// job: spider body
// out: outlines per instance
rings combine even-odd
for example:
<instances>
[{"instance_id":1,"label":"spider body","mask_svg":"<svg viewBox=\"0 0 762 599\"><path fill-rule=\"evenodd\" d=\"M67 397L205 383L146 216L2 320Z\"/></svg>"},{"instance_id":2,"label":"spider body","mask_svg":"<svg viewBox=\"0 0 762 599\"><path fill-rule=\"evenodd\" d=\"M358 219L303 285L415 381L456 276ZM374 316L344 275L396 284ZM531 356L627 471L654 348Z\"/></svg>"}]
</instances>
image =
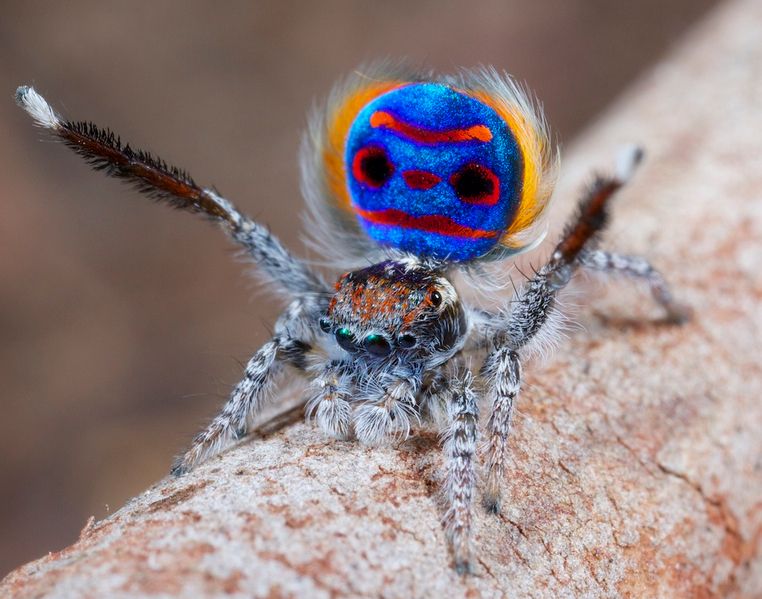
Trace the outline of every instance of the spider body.
<instances>
[{"instance_id":1,"label":"spider body","mask_svg":"<svg viewBox=\"0 0 762 599\"><path fill-rule=\"evenodd\" d=\"M597 250L598 235L607 223L609 198L628 180L640 158L640 151L624 151L615 175L597 178L584 192L577 211L549 259L494 312L463 300L452 281L459 271L483 272L481 264L498 261L535 245L544 235L540 219L553 187L555 156L540 110L509 77L488 69L447 77L380 69L350 78L337 87L322 111L314 115L302 149L302 188L308 205L307 225L316 246L341 275L332 289L308 264L293 256L266 228L246 216L213 189L199 187L187 174L148 154L122 145L117 136L89 124L64 121L33 88L19 87L16 101L41 125L98 169L131 183L155 199L215 219L258 265L265 278L289 301L270 338L251 358L226 404L172 468L180 476L245 435L287 366L297 369L310 381L305 411L327 435L372 444L407 436L417 421L444 420L446 531L457 571L468 572L472 563L470 542L479 456L485 467L484 505L491 512L499 512L508 435L514 404L521 386L521 364L535 344L552 339L560 318L558 295L579 269L625 274L646 283L671 320L680 321L686 315L659 273L644 259ZM479 399L484 395L489 411L482 444L478 445ZM481 361L480 371L471 373L472 359Z\"/></svg>"}]
</instances>

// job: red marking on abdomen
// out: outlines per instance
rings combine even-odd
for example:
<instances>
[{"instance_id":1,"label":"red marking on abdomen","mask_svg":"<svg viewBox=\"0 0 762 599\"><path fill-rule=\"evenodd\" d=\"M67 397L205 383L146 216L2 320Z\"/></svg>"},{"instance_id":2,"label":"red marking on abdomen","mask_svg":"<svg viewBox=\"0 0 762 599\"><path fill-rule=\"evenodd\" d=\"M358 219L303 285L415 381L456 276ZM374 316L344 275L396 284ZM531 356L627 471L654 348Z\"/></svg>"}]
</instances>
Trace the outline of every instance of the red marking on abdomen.
<instances>
[{"instance_id":1,"label":"red marking on abdomen","mask_svg":"<svg viewBox=\"0 0 762 599\"><path fill-rule=\"evenodd\" d=\"M443 215L435 215L413 216L397 209L388 209L376 211L365 210L355 207L356 212L364 219L374 224L395 226L455 237L475 239L487 239L497 237L502 231L494 231L475 229L462 225Z\"/></svg>"},{"instance_id":2,"label":"red marking on abdomen","mask_svg":"<svg viewBox=\"0 0 762 599\"><path fill-rule=\"evenodd\" d=\"M432 173L421 170L407 170L402 173L405 182L409 188L417 190L429 190L441 181L440 177Z\"/></svg>"},{"instance_id":3,"label":"red marking on abdomen","mask_svg":"<svg viewBox=\"0 0 762 599\"><path fill-rule=\"evenodd\" d=\"M443 130L433 130L401 121L391 114L383 111L375 111L370 118L370 125L374 128L382 128L389 129L416 142L432 144L447 142L458 142L475 141L488 142L492 140L492 132L484 125L476 125L466 128Z\"/></svg>"}]
</instances>

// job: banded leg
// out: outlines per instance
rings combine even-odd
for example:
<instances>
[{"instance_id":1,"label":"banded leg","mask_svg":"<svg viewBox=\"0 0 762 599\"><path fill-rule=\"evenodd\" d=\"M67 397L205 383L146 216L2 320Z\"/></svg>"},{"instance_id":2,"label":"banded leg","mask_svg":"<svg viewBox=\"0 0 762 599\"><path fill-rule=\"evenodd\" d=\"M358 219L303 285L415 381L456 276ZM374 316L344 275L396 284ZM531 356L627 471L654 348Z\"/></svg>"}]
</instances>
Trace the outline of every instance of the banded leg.
<instances>
[{"instance_id":1,"label":"banded leg","mask_svg":"<svg viewBox=\"0 0 762 599\"><path fill-rule=\"evenodd\" d=\"M128 144L122 144L119 137L107 129L100 129L91 123L67 121L61 118L40 94L28 86L20 86L16 93L16 101L36 122L82 157L94 168L133 185L139 191L156 200L187 211L203 214L220 223L237 243L241 244L263 271L282 291L296 295L325 293L327 289L321 277L308 268L304 262L294 257L265 227L239 212L231 202L221 196L213 189L199 186L189 174L142 150L134 149Z\"/></svg>"},{"instance_id":2,"label":"banded leg","mask_svg":"<svg viewBox=\"0 0 762 599\"><path fill-rule=\"evenodd\" d=\"M449 400L448 405L449 427L445 435L444 451L447 462L447 468L444 491L448 508L444 517L445 532L452 548L456 571L461 574L468 573L471 569L472 507L476 478L477 431L478 409L476 397L472 387L473 377L469 371L465 370L457 375L448 392Z\"/></svg>"},{"instance_id":3,"label":"banded leg","mask_svg":"<svg viewBox=\"0 0 762 599\"><path fill-rule=\"evenodd\" d=\"M601 250L592 250L583 253L580 258L582 265L587 268L609 274L620 274L644 281L648 284L653 297L665 310L669 321L675 323L682 323L690 319L690 309L675 300L668 284L660 272L653 267L645 258L638 256L625 255Z\"/></svg>"},{"instance_id":4,"label":"banded leg","mask_svg":"<svg viewBox=\"0 0 762 599\"><path fill-rule=\"evenodd\" d=\"M350 404L352 389L352 378L347 362L333 361L328 363L314 380L312 384L313 394L307 405L307 411L308 417L314 415L318 425L327 436L339 439L348 439L351 434L351 423L352 409Z\"/></svg>"},{"instance_id":5,"label":"banded leg","mask_svg":"<svg viewBox=\"0 0 762 599\"><path fill-rule=\"evenodd\" d=\"M521 375L521 367L518 354L509 348L503 347L494 351L488 356L482 369L482 374L488 382L490 391L492 411L487 425L488 439L485 447L487 478L484 494L484 505L489 512L496 513L500 512L501 494L500 484L504 475L507 440L509 434L514 404L520 389Z\"/></svg>"},{"instance_id":6,"label":"banded leg","mask_svg":"<svg viewBox=\"0 0 762 599\"><path fill-rule=\"evenodd\" d=\"M370 382L373 375L369 375L368 381L359 385L367 387L366 391L372 398L357 408L354 414L354 429L357 440L366 445L377 445L385 441L389 435L394 434L403 439L409 435L411 418L420 419L416 398L421 385L420 377L409 373L405 376L398 374L386 374L374 373L378 380Z\"/></svg>"},{"instance_id":7,"label":"banded leg","mask_svg":"<svg viewBox=\"0 0 762 599\"><path fill-rule=\"evenodd\" d=\"M219 453L246 434L253 417L261 408L269 393L278 374L282 371L283 362L286 357L278 355L285 346L281 338L276 336L262 346L249 361L246 367L243 379L237 384L219 415L215 417L207 427L195 437L189 450L173 464L171 471L173 475L182 475L210 457Z\"/></svg>"},{"instance_id":8,"label":"banded leg","mask_svg":"<svg viewBox=\"0 0 762 599\"><path fill-rule=\"evenodd\" d=\"M616 176L596 178L581 200L576 214L548 261L518 292L507 313L494 314L479 313L479 326L482 333L494 339L495 348L485 362L482 372L487 380L487 390L494 402L488 428L489 436L487 447L488 475L485 503L489 511L496 512L500 509L500 484L504 468L505 449L512 407L519 390L521 372L519 358L521 352L531 343L552 342L554 323L558 322L557 296L580 266L583 255L589 253L599 234L605 228L608 218L608 202L630 177L641 157L640 151L634 149L624 153L620 157Z\"/></svg>"}]
</instances>

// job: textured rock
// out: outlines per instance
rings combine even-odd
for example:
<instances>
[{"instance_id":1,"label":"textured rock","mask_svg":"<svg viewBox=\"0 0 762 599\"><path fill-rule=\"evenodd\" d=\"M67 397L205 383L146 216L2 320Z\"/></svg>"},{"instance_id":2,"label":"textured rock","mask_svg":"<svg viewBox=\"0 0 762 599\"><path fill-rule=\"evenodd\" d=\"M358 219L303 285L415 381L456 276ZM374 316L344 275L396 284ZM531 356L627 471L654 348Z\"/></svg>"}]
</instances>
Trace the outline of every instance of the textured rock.
<instances>
[{"instance_id":1,"label":"textured rock","mask_svg":"<svg viewBox=\"0 0 762 599\"><path fill-rule=\"evenodd\" d=\"M0 596L106 597L227 595L245 597L431 596L636 597L762 597L762 351L762 243L762 38L758 31L762 6L754 0L727 3L582 138L564 167L556 214L564 215L591 166L607 165L617 144L635 139L647 146L649 158L630 188L621 194L606 246L651 257L697 314L691 323L679 328L663 324L649 298L626 285L577 287L575 320L581 324L545 363L528 365L511 444L504 514L497 518L476 512L477 575L461 579L452 569L440 522L442 511L437 499L441 465L437 434L424 431L395 448L367 449L351 443L325 442L313 427L298 422L246 442L179 480L165 479L102 522L88 522L75 545L17 569L0 583Z\"/></svg>"}]
</instances>

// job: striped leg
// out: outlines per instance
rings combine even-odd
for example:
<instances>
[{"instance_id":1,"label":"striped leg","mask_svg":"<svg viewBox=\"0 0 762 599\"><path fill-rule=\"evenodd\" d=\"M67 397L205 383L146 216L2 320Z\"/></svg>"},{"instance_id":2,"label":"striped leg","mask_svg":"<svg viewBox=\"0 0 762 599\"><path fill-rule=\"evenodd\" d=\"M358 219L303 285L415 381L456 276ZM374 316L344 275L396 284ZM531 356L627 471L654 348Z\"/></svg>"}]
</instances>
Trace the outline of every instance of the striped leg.
<instances>
[{"instance_id":1,"label":"striped leg","mask_svg":"<svg viewBox=\"0 0 762 599\"><path fill-rule=\"evenodd\" d=\"M469 371L465 370L457 374L452 382L449 391L448 413L450 421L445 440L444 449L447 465L445 484L445 497L448 507L444 518L445 530L453 551L456 570L462 575L471 571L472 505L476 479L477 428L478 408L475 394L472 387L473 377Z\"/></svg>"},{"instance_id":2,"label":"striped leg","mask_svg":"<svg viewBox=\"0 0 762 599\"><path fill-rule=\"evenodd\" d=\"M597 255L591 248L607 224L610 200L632 174L641 156L635 148L622 153L615 177L600 177L593 182L582 197L577 211L547 263L518 292L508 311L494 315L479 312L477 321L485 335L495 340L496 347L488 357L482 369L493 403L488 428L486 506L489 511L498 512L500 508L500 483L503 477L506 442L510 426L512 408L519 391L521 375L519 357L520 351L532 342L552 339L553 325L557 320L558 310L556 300L559 292L566 286L586 255Z\"/></svg>"},{"instance_id":3,"label":"striped leg","mask_svg":"<svg viewBox=\"0 0 762 599\"><path fill-rule=\"evenodd\" d=\"M262 346L248 362L243 379L237 384L221 412L207 427L195 437L190 449L173 464L171 471L176 476L182 475L210 457L219 453L246 434L253 416L258 413L271 390L277 375L282 371L284 356L279 354L284 348L283 340L276 336Z\"/></svg>"},{"instance_id":4,"label":"striped leg","mask_svg":"<svg viewBox=\"0 0 762 599\"><path fill-rule=\"evenodd\" d=\"M500 512L501 494L500 485L503 478L507 440L510 429L514 403L519 392L521 379L521 367L518 354L509 348L503 347L491 353L486 360L482 372L487 382L491 401L492 411L487 427L488 437L486 448L486 458L487 478L484 496L484 505L490 513Z\"/></svg>"},{"instance_id":5,"label":"striped leg","mask_svg":"<svg viewBox=\"0 0 762 599\"><path fill-rule=\"evenodd\" d=\"M328 290L321 277L300 260L293 256L267 228L239 212L232 203L217 193L214 189L201 187L184 171L147 152L122 143L118 136L106 129L101 129L90 123L67 121L61 118L40 94L27 85L17 88L16 102L29 113L38 125L48 130L96 169L131 184L147 196L185 211L203 214L220 223L234 240L243 247L275 285L289 295L320 294Z\"/></svg>"}]
</instances>

